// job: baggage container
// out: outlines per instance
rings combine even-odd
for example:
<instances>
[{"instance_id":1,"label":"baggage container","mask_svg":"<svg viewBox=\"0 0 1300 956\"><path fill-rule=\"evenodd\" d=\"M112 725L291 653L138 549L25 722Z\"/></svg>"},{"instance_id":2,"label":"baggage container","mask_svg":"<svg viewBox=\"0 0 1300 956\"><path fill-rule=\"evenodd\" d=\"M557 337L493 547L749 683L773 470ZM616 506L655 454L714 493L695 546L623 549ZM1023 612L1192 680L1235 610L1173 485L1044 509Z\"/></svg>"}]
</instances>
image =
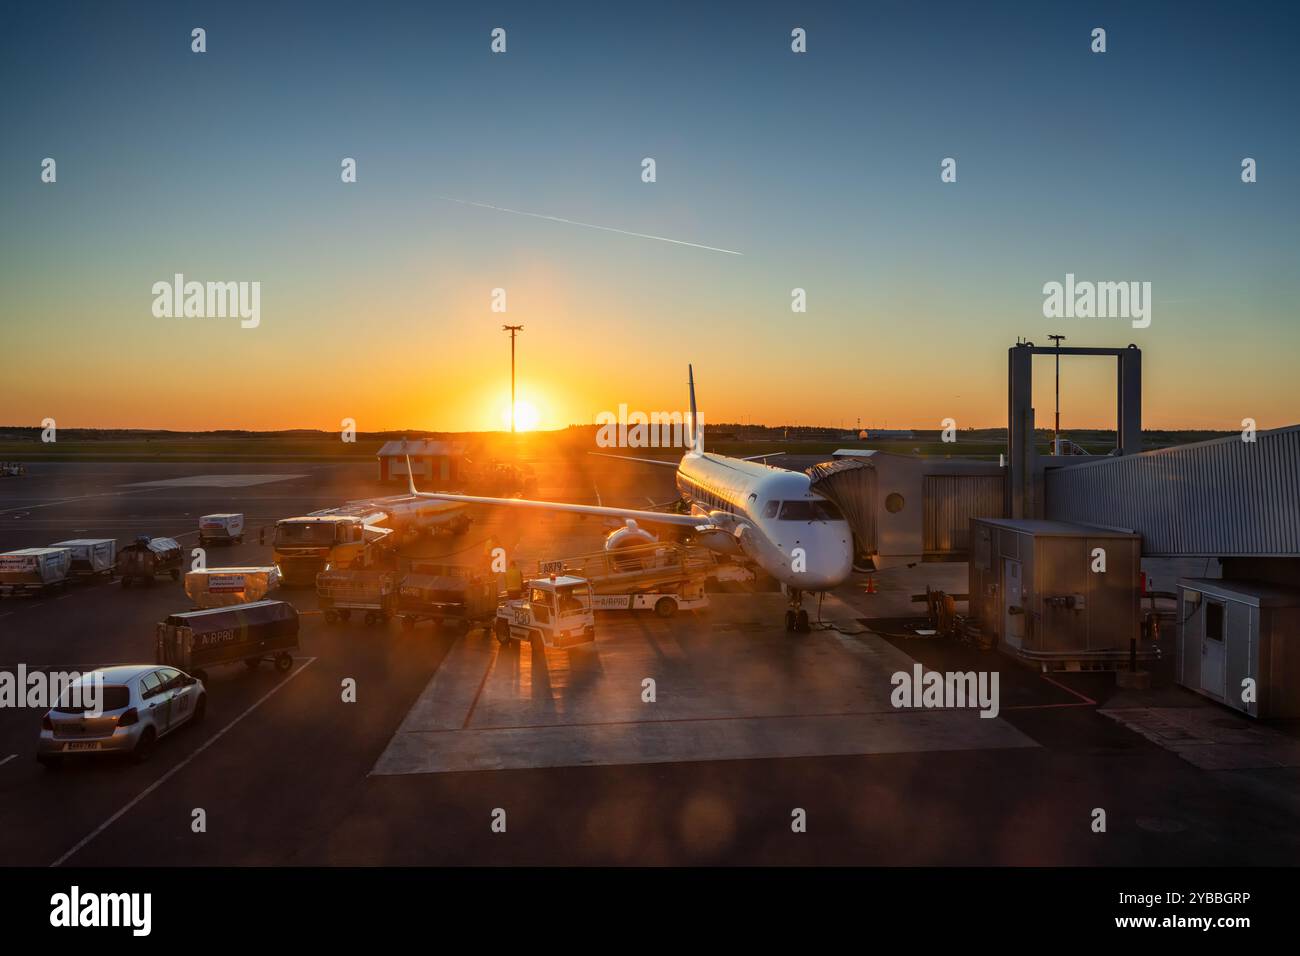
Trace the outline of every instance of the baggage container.
<instances>
[{"instance_id":1,"label":"baggage container","mask_svg":"<svg viewBox=\"0 0 1300 956\"><path fill-rule=\"evenodd\" d=\"M42 594L49 590L66 585L71 561L71 550L60 547L21 549L0 554L0 597L16 594Z\"/></svg>"},{"instance_id":2,"label":"baggage container","mask_svg":"<svg viewBox=\"0 0 1300 956\"><path fill-rule=\"evenodd\" d=\"M272 600L172 614L156 627L156 663L177 667L206 682L208 668L242 662L251 670L256 669L264 659L273 658L277 671L286 672L292 667L292 651L298 649L299 617L293 606L285 602Z\"/></svg>"},{"instance_id":3,"label":"baggage container","mask_svg":"<svg viewBox=\"0 0 1300 956\"><path fill-rule=\"evenodd\" d=\"M123 588L129 588L137 580L151 585L158 574L169 574L173 580L179 580L183 561L183 553L178 542L170 538L138 536L134 543L119 550L117 566Z\"/></svg>"},{"instance_id":4,"label":"baggage container","mask_svg":"<svg viewBox=\"0 0 1300 956\"><path fill-rule=\"evenodd\" d=\"M111 578L114 572L117 554L116 539L74 539L51 544L52 548L67 548L71 553L69 575L76 577L85 577L100 576Z\"/></svg>"},{"instance_id":5,"label":"baggage container","mask_svg":"<svg viewBox=\"0 0 1300 956\"><path fill-rule=\"evenodd\" d=\"M244 515L237 513L215 513L202 516L199 523L199 542L200 546L210 543L225 544L238 544L242 542L244 527Z\"/></svg>"},{"instance_id":6,"label":"baggage container","mask_svg":"<svg viewBox=\"0 0 1300 956\"><path fill-rule=\"evenodd\" d=\"M188 572L185 576L184 590L197 607L206 609L260 601L279 587L279 569L273 566L213 568Z\"/></svg>"}]
</instances>

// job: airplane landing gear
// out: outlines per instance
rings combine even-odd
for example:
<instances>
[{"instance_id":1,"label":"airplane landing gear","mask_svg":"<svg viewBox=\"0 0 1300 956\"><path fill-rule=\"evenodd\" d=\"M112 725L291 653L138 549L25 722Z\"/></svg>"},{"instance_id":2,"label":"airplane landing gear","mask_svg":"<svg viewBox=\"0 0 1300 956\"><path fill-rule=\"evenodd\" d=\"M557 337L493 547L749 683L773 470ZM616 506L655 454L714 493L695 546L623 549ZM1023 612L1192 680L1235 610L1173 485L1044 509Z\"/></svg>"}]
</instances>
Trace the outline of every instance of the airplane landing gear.
<instances>
[{"instance_id":1,"label":"airplane landing gear","mask_svg":"<svg viewBox=\"0 0 1300 956\"><path fill-rule=\"evenodd\" d=\"M798 591L791 591L789 601L789 606L785 613L785 628L788 632L803 633L809 632L810 628L808 612L802 606L802 593Z\"/></svg>"}]
</instances>

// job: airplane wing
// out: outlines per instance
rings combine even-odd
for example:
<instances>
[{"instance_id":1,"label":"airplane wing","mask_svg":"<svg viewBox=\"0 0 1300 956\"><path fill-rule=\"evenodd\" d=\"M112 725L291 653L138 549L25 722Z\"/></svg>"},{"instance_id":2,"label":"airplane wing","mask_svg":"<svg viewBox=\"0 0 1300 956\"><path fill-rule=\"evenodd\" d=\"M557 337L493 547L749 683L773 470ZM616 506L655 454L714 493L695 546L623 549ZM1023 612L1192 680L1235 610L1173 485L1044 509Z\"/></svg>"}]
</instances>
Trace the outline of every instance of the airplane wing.
<instances>
[{"instance_id":1,"label":"airplane wing","mask_svg":"<svg viewBox=\"0 0 1300 956\"><path fill-rule=\"evenodd\" d=\"M641 458L623 455L615 454L592 452L587 453L591 455L625 461L629 461L669 467L676 469L679 465L678 461L670 460Z\"/></svg>"},{"instance_id":2,"label":"airplane wing","mask_svg":"<svg viewBox=\"0 0 1300 956\"><path fill-rule=\"evenodd\" d=\"M478 505L500 506L542 511L563 512L614 519L624 521L631 519L639 522L695 528L708 526L708 519L701 517L642 510L514 498L475 496L436 492L419 492L415 486L408 459L408 480L410 494L424 498Z\"/></svg>"}]
</instances>

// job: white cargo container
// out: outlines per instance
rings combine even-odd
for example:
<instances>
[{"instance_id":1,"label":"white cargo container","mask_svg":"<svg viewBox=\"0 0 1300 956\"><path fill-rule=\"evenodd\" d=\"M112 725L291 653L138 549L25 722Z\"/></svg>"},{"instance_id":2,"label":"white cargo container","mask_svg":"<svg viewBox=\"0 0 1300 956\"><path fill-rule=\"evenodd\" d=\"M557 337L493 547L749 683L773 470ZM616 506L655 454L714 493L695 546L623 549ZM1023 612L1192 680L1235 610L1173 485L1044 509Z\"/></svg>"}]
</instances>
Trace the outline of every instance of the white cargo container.
<instances>
[{"instance_id":1,"label":"white cargo container","mask_svg":"<svg viewBox=\"0 0 1300 956\"><path fill-rule=\"evenodd\" d=\"M69 572L71 576L95 576L100 575L111 578L115 567L117 550L115 539L75 539L51 544L51 548L67 548L71 553Z\"/></svg>"},{"instance_id":2,"label":"white cargo container","mask_svg":"<svg viewBox=\"0 0 1300 956\"><path fill-rule=\"evenodd\" d=\"M236 513L217 513L201 516L199 524L199 545L210 543L238 544L242 541L244 526L244 515Z\"/></svg>"},{"instance_id":3,"label":"white cargo container","mask_svg":"<svg viewBox=\"0 0 1300 956\"><path fill-rule=\"evenodd\" d=\"M185 592L199 608L213 608L260 601L279 587L279 570L274 566L212 568L187 572L185 576Z\"/></svg>"},{"instance_id":4,"label":"white cargo container","mask_svg":"<svg viewBox=\"0 0 1300 956\"><path fill-rule=\"evenodd\" d=\"M0 555L0 596L20 593L37 593L66 584L71 555L69 548L24 548Z\"/></svg>"}]
</instances>

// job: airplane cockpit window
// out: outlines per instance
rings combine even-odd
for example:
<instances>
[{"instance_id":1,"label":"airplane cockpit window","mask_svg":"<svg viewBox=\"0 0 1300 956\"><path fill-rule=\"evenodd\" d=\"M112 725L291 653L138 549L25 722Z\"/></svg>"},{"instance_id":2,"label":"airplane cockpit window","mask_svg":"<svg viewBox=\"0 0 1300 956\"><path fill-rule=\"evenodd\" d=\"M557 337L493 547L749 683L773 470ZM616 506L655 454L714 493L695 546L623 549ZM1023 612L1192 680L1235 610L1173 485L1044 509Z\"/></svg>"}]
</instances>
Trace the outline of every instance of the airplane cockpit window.
<instances>
[{"instance_id":1,"label":"airplane cockpit window","mask_svg":"<svg viewBox=\"0 0 1300 956\"><path fill-rule=\"evenodd\" d=\"M844 520L843 515L835 504L827 500L819 500L813 503L816 505L817 516L821 520L835 521Z\"/></svg>"},{"instance_id":2,"label":"airplane cockpit window","mask_svg":"<svg viewBox=\"0 0 1300 956\"><path fill-rule=\"evenodd\" d=\"M762 513L764 518L776 518L780 507L781 502L776 500L772 500L767 502Z\"/></svg>"},{"instance_id":3,"label":"airplane cockpit window","mask_svg":"<svg viewBox=\"0 0 1300 956\"><path fill-rule=\"evenodd\" d=\"M844 520L842 514L834 504L824 499L814 499L816 500L786 501L781 504L780 520L809 521L835 521Z\"/></svg>"}]
</instances>

